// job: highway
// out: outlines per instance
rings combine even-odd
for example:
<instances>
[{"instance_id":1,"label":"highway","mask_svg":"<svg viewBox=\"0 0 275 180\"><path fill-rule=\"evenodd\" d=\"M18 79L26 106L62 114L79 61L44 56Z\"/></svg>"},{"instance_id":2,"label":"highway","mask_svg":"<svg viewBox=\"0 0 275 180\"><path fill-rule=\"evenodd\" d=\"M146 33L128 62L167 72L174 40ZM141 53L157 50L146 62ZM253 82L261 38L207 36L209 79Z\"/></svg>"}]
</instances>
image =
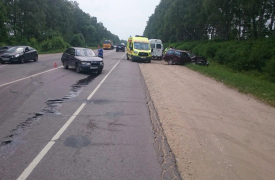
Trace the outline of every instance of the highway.
<instances>
[{"instance_id":1,"label":"highway","mask_svg":"<svg viewBox=\"0 0 275 180\"><path fill-rule=\"evenodd\" d=\"M62 54L39 55L39 62L30 62L23 64L10 64L0 65L0 179L27 179L34 180L41 179L45 180L60 179L140 179L144 180L173 179L164 174L159 149L154 146L155 139L154 128L150 116L146 86L138 64L126 60L125 53L110 50L104 52L104 59L105 67L100 75L80 73L76 73L74 69L64 69L60 60ZM174 172L174 176L181 177Z\"/></svg>"}]
</instances>

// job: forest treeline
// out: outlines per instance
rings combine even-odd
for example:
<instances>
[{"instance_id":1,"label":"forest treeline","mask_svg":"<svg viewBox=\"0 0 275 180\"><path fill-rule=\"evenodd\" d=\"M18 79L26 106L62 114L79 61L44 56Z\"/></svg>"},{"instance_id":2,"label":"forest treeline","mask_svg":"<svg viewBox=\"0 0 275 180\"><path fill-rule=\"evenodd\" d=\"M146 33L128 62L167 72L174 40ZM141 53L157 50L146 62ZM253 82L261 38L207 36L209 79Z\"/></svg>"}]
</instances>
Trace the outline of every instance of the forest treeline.
<instances>
[{"instance_id":1,"label":"forest treeline","mask_svg":"<svg viewBox=\"0 0 275 180\"><path fill-rule=\"evenodd\" d=\"M274 35L275 0L161 0L160 4L155 9L154 14L150 16L145 29L144 35L150 38L157 38L161 39L165 42L174 42L194 40L216 39L225 40L259 38Z\"/></svg>"},{"instance_id":2,"label":"forest treeline","mask_svg":"<svg viewBox=\"0 0 275 180\"><path fill-rule=\"evenodd\" d=\"M0 0L0 45L30 45L42 51L47 51L55 49L61 49L70 46L79 46L83 47L90 46L96 46L106 39L111 40L116 44L120 42L119 37L111 33L102 23L97 21L97 18L91 16L80 9L77 2L66 0Z\"/></svg>"},{"instance_id":3,"label":"forest treeline","mask_svg":"<svg viewBox=\"0 0 275 180\"><path fill-rule=\"evenodd\" d=\"M161 0L160 4L155 9L154 14L150 16L143 34L149 38L157 38L162 40L166 46L173 46L174 48L191 51L197 55L204 56L210 60L226 66L237 72L253 72L252 74L260 74L275 83L275 0Z\"/></svg>"}]
</instances>

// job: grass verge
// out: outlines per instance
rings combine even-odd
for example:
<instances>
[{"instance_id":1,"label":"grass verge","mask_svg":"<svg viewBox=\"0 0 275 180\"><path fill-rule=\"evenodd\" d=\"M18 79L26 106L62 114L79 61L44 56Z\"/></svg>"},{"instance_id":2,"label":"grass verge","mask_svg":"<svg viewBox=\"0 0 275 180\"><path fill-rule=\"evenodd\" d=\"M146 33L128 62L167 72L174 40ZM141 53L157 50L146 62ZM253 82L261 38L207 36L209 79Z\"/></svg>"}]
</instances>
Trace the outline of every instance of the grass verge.
<instances>
[{"instance_id":1,"label":"grass verge","mask_svg":"<svg viewBox=\"0 0 275 180\"><path fill-rule=\"evenodd\" d=\"M197 71L203 74L222 82L226 85L235 88L241 92L243 93L250 94L254 96L258 99L269 104L274 107L275 107L275 83L266 80L260 79L251 75L246 74L242 73L237 73L233 71L227 67L220 65L212 61L211 62L209 67L201 66L197 65L189 64L185 66L195 71Z\"/></svg>"}]
</instances>

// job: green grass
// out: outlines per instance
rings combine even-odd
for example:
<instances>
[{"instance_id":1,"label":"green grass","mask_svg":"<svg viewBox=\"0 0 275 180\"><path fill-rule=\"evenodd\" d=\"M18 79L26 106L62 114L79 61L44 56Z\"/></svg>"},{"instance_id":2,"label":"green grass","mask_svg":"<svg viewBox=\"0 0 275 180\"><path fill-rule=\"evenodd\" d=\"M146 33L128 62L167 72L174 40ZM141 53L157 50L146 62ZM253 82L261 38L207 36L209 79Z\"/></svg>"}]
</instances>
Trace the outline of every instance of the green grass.
<instances>
[{"instance_id":1,"label":"green grass","mask_svg":"<svg viewBox=\"0 0 275 180\"><path fill-rule=\"evenodd\" d=\"M273 83L269 81L262 78L257 77L251 74L243 73L237 73L233 71L229 68L218 64L210 60L210 66L207 67L203 66L195 65L191 64L185 65L189 68L195 71L197 71L203 74L213 78L217 80L218 81L222 82L226 85L237 89L238 90L243 93L250 94L254 96L260 100L269 104L275 107L275 83Z\"/></svg>"}]
</instances>

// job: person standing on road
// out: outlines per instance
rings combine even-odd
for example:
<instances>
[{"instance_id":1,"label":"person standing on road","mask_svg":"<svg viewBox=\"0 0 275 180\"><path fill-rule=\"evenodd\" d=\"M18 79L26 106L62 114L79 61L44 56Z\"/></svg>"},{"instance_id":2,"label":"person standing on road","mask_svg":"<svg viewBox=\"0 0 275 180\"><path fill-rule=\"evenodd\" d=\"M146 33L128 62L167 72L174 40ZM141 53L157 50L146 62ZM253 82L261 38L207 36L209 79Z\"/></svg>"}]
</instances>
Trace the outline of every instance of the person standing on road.
<instances>
[{"instance_id":1,"label":"person standing on road","mask_svg":"<svg viewBox=\"0 0 275 180\"><path fill-rule=\"evenodd\" d=\"M166 47L166 49L164 51L163 55L165 55L168 50L168 47Z\"/></svg>"},{"instance_id":2,"label":"person standing on road","mask_svg":"<svg viewBox=\"0 0 275 180\"><path fill-rule=\"evenodd\" d=\"M101 57L103 60L103 50L99 44L98 46L98 57Z\"/></svg>"}]
</instances>

